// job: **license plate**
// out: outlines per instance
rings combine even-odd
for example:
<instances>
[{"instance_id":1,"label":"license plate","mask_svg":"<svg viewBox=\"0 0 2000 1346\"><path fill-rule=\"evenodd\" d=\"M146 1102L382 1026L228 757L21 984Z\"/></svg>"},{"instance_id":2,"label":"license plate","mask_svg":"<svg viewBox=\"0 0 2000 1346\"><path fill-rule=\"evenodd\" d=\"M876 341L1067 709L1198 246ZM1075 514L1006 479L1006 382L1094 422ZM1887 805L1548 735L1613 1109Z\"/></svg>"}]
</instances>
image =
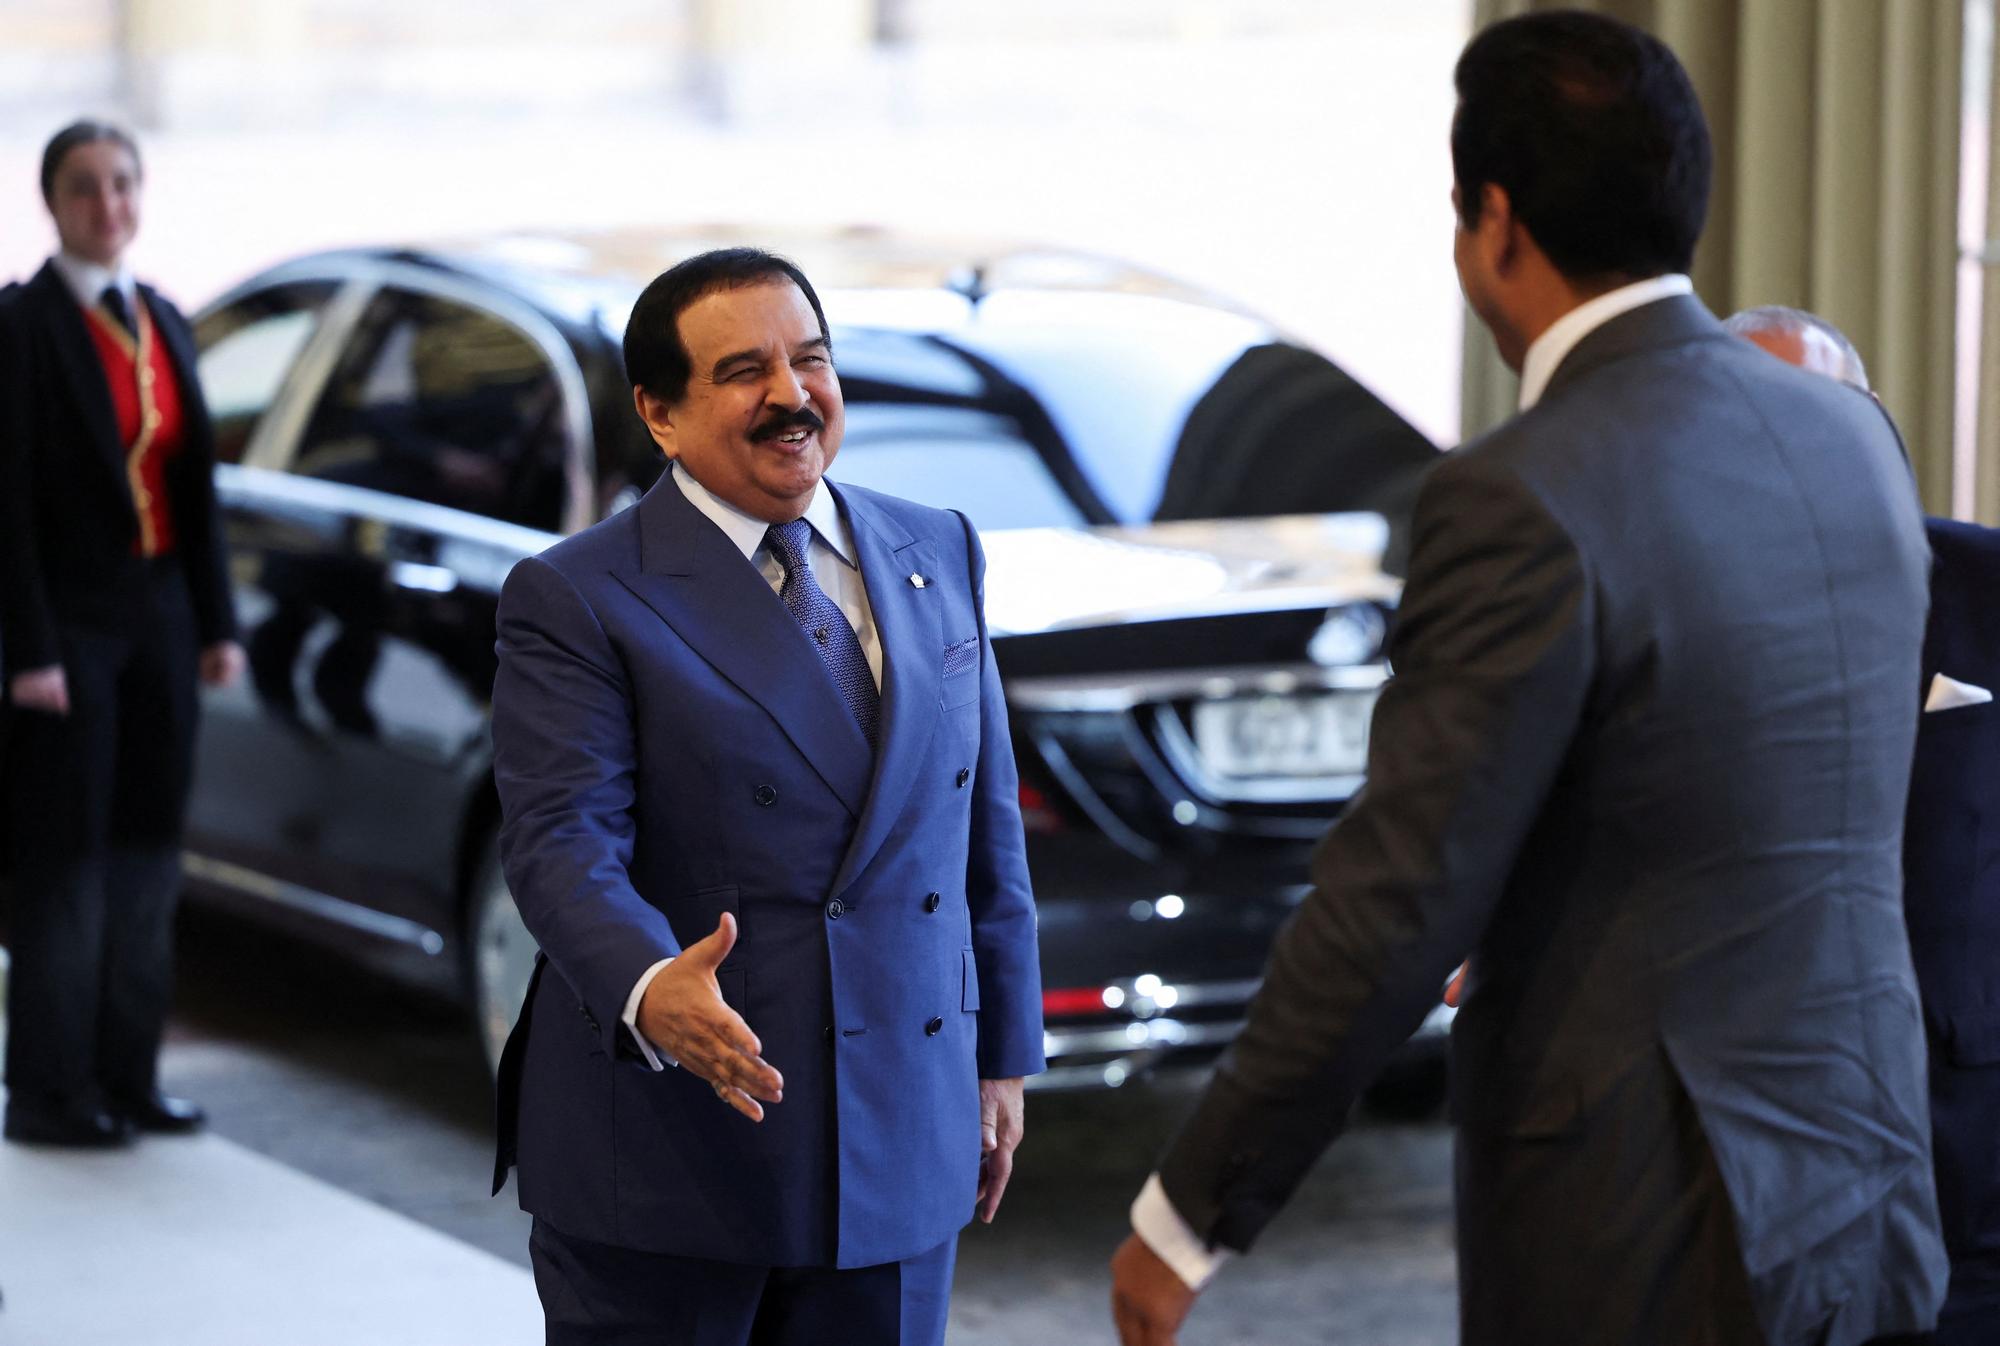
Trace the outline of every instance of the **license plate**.
<instances>
[{"instance_id":1,"label":"license plate","mask_svg":"<svg viewBox=\"0 0 2000 1346\"><path fill-rule=\"evenodd\" d=\"M1195 703L1192 718L1195 744L1211 771L1230 777L1322 777L1360 774L1365 768L1370 720L1378 692L1373 689L1305 695L1272 694Z\"/></svg>"}]
</instances>

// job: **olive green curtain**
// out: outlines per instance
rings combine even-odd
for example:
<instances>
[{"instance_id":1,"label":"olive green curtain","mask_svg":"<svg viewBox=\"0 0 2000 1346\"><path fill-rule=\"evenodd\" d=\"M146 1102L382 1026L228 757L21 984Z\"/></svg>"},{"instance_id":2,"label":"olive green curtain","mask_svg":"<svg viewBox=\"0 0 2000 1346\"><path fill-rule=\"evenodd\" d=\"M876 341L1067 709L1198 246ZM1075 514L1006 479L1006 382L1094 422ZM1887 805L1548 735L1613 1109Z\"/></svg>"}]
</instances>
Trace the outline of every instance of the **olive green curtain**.
<instances>
[{"instance_id":1,"label":"olive green curtain","mask_svg":"<svg viewBox=\"0 0 2000 1346\"><path fill-rule=\"evenodd\" d=\"M2000 170L2000 135L1990 135L1987 155L1988 169L1985 209L1987 244L1980 250L1981 296L1975 452L1970 472L1960 486L1970 498L1959 517L1970 517L1988 526L2000 526L2000 249L1991 241L2000 231ZM2000 125L2000 79L1993 79L1989 99L1988 127Z\"/></svg>"},{"instance_id":2,"label":"olive green curtain","mask_svg":"<svg viewBox=\"0 0 2000 1346\"><path fill-rule=\"evenodd\" d=\"M1874 385L1905 433L1927 509L1944 514L1951 508L1961 65L1963 0L1582 0L1581 5L1638 24L1661 36L1681 57L1701 98L1717 151L1709 221L1692 270L1697 292L1719 316L1756 304L1787 304L1817 312L1845 330L1864 356ZM1512 413L1516 386L1477 320L1468 314L1462 425L1468 438ZM1476 23L1547 8L1580 7L1577 0L1476 0Z\"/></svg>"}]
</instances>

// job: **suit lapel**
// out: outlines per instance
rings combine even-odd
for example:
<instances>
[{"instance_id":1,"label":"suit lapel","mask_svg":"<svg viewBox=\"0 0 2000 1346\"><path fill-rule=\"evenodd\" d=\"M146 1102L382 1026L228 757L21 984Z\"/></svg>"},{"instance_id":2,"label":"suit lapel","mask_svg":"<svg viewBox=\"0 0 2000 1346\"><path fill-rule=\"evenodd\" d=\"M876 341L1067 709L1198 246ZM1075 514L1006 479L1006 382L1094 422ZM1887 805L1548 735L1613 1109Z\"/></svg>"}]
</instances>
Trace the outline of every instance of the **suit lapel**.
<instances>
[{"instance_id":1,"label":"suit lapel","mask_svg":"<svg viewBox=\"0 0 2000 1346\"><path fill-rule=\"evenodd\" d=\"M663 475L637 506L641 535L640 569L614 572L616 577L659 614L688 645L743 693L765 709L850 812L860 815L867 797L871 755L867 743L814 650L770 586L727 537L684 498L669 472Z\"/></svg>"},{"instance_id":2,"label":"suit lapel","mask_svg":"<svg viewBox=\"0 0 2000 1346\"><path fill-rule=\"evenodd\" d=\"M181 397L184 416L192 415L192 410L203 405L202 399L195 395L199 390L197 386L198 365L189 330L174 319L171 311L151 287L142 283L137 289L150 317L155 337L165 345Z\"/></svg>"},{"instance_id":3,"label":"suit lapel","mask_svg":"<svg viewBox=\"0 0 2000 1346\"><path fill-rule=\"evenodd\" d=\"M896 521L861 495L833 490L848 523L884 656L882 723L872 784L852 842L829 892L839 896L880 848L909 795L939 720L942 671L942 623L935 584L938 572L932 546L911 537ZM927 578L923 588L911 582L912 573Z\"/></svg>"},{"instance_id":4,"label":"suit lapel","mask_svg":"<svg viewBox=\"0 0 2000 1346\"><path fill-rule=\"evenodd\" d=\"M27 289L34 296L57 365L88 428L90 438L101 459L110 467L121 489L129 495L124 452L115 421L111 391L76 299L51 261L29 283Z\"/></svg>"}]
</instances>

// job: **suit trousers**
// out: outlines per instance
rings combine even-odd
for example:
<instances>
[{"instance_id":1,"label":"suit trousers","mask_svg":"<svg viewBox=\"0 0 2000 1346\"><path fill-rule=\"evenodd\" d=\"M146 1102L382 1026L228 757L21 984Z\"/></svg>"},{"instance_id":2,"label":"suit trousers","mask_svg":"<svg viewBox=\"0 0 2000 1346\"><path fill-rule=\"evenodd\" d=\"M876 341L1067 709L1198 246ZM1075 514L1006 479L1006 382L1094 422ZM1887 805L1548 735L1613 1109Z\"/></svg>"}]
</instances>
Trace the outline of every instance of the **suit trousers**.
<instances>
[{"instance_id":1,"label":"suit trousers","mask_svg":"<svg viewBox=\"0 0 2000 1346\"><path fill-rule=\"evenodd\" d=\"M170 558L147 563L120 605L124 623L59 628L71 708L64 716L14 709L5 770L9 846L14 872L6 1077L12 1100L37 1106L75 1108L149 1096L155 1086L157 1054L171 993L172 922L180 885L179 851L198 709L198 636L182 568Z\"/></svg>"},{"instance_id":2,"label":"suit trousers","mask_svg":"<svg viewBox=\"0 0 2000 1346\"><path fill-rule=\"evenodd\" d=\"M530 1236L531 1262L544 1311L548 1346L827 1346L943 1346L957 1235L932 1250L904 1261L854 1269L761 1267L626 1249L572 1238L537 1217Z\"/></svg>"}]
</instances>

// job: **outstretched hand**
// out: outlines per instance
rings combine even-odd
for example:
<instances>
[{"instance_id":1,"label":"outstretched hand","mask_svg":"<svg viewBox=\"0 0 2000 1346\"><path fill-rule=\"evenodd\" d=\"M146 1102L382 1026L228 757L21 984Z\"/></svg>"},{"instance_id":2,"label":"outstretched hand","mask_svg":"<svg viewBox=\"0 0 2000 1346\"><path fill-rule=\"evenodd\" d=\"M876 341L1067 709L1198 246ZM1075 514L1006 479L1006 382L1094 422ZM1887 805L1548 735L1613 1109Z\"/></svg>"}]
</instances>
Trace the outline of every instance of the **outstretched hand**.
<instances>
[{"instance_id":1,"label":"outstretched hand","mask_svg":"<svg viewBox=\"0 0 2000 1346\"><path fill-rule=\"evenodd\" d=\"M1178 1332L1193 1306L1198 1294L1135 1233L1127 1237L1112 1259L1112 1312L1122 1346L1175 1346Z\"/></svg>"},{"instance_id":2,"label":"outstretched hand","mask_svg":"<svg viewBox=\"0 0 2000 1346\"><path fill-rule=\"evenodd\" d=\"M653 978L642 998L637 1017L638 1031L657 1049L675 1058L681 1067L711 1084L720 1099L755 1122L764 1119L763 1103L782 1102L783 1076L760 1057L761 1043L740 1015L723 1000L715 973L738 937L734 915L724 912L715 932L688 947Z\"/></svg>"}]
</instances>

